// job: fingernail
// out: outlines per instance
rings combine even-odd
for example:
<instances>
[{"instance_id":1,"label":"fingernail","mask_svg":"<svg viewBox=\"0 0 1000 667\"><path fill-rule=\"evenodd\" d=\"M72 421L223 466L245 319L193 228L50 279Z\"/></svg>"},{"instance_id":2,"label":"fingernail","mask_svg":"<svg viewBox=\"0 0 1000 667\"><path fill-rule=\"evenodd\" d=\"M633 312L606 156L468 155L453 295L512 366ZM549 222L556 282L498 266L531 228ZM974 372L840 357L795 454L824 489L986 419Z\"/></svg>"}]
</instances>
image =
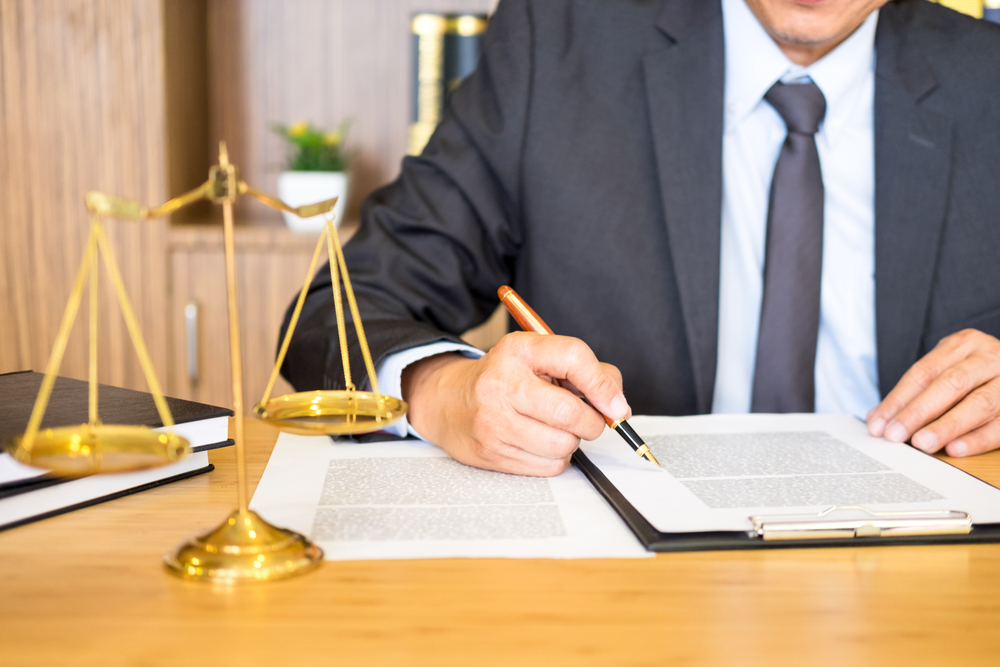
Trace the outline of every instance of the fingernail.
<instances>
[{"instance_id":1,"label":"fingernail","mask_svg":"<svg viewBox=\"0 0 1000 667\"><path fill-rule=\"evenodd\" d=\"M609 415L613 420L623 418L627 415L629 407L627 402L623 394L619 394L611 401L610 408L611 415Z\"/></svg>"},{"instance_id":2,"label":"fingernail","mask_svg":"<svg viewBox=\"0 0 1000 667\"><path fill-rule=\"evenodd\" d=\"M930 453L937 450L938 438L936 434L930 431L921 431L914 435L912 439L912 444L916 447L926 452Z\"/></svg>"},{"instance_id":3,"label":"fingernail","mask_svg":"<svg viewBox=\"0 0 1000 667\"><path fill-rule=\"evenodd\" d=\"M965 456L968 452L968 445L962 440L955 440L947 446L947 452L950 456L957 457Z\"/></svg>"},{"instance_id":4,"label":"fingernail","mask_svg":"<svg viewBox=\"0 0 1000 667\"><path fill-rule=\"evenodd\" d=\"M876 437L880 437L883 435L885 428L885 420L880 417L876 417L875 419L871 420L868 426L870 434Z\"/></svg>"},{"instance_id":5,"label":"fingernail","mask_svg":"<svg viewBox=\"0 0 1000 667\"><path fill-rule=\"evenodd\" d=\"M907 435L906 429L900 424L892 420L885 428L885 438L890 441L895 442L901 442L906 441Z\"/></svg>"}]
</instances>

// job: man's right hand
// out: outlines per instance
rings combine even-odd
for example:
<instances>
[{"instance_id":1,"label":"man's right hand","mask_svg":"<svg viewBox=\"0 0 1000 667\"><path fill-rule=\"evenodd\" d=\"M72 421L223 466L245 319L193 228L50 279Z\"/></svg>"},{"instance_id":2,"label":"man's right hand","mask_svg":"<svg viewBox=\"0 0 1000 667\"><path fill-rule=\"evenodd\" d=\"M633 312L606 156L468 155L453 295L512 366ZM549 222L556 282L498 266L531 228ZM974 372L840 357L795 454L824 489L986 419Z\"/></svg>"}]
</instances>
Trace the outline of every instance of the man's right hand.
<instances>
[{"instance_id":1,"label":"man's right hand","mask_svg":"<svg viewBox=\"0 0 1000 667\"><path fill-rule=\"evenodd\" d=\"M476 361L454 353L436 355L407 366L402 375L402 396L409 404L408 422L427 440L443 448L453 458L468 465L521 475L554 476L566 468L581 439L593 440L601 434L606 424L595 408L615 420L632 415L623 394L621 373L613 366L599 362L589 347L577 338L517 332L506 335L490 352ZM594 407L587 406L573 391L587 398ZM551 383L554 379L562 382L566 388Z\"/></svg>"}]
</instances>

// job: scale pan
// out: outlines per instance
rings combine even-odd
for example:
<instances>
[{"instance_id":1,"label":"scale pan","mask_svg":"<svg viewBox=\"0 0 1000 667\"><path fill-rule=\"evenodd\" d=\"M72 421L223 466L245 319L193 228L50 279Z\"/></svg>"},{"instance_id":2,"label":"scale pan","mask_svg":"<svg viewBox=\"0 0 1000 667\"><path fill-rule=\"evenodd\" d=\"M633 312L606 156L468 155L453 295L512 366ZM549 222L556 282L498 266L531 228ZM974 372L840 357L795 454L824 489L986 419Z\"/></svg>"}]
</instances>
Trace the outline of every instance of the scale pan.
<instances>
[{"instance_id":1,"label":"scale pan","mask_svg":"<svg viewBox=\"0 0 1000 667\"><path fill-rule=\"evenodd\" d=\"M382 429L394 422L405 414L408 407L406 402L390 396L371 392L339 390L325 390L294 393L274 398L263 404L257 404L254 409L254 416L286 431L306 435L328 434L333 435L344 435L365 433Z\"/></svg>"},{"instance_id":2,"label":"scale pan","mask_svg":"<svg viewBox=\"0 0 1000 667\"><path fill-rule=\"evenodd\" d=\"M2 447L19 462L48 470L60 477L80 477L94 474L132 471L157 467L175 462L187 456L191 450L189 441L175 434L156 431L141 426L80 424L82 425L40 429L36 435L30 451L21 446L23 435L7 438Z\"/></svg>"}]
</instances>

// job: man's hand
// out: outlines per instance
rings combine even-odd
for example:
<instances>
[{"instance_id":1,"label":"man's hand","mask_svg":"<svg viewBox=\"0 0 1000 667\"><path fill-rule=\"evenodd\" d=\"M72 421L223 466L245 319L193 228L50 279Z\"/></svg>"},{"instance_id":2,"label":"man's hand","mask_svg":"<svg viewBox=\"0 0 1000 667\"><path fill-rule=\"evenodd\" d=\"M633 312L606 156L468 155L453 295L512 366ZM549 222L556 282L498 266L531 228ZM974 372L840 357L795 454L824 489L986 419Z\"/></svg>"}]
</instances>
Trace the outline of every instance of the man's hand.
<instances>
[{"instance_id":1,"label":"man's hand","mask_svg":"<svg viewBox=\"0 0 1000 667\"><path fill-rule=\"evenodd\" d=\"M581 439L597 439L606 425L601 415L568 389L551 384L553 379L561 380L589 400L597 409L615 420L632 414L623 395L621 374L614 366L600 363L587 345L576 338L519 332L506 335L488 354L476 361L451 352L424 359L406 368L402 377L402 397L410 404L408 419L417 432L449 453L453 458L468 465L522 475L555 476L566 468Z\"/></svg>"},{"instance_id":2,"label":"man's hand","mask_svg":"<svg viewBox=\"0 0 1000 667\"><path fill-rule=\"evenodd\" d=\"M870 434L895 442L910 440L914 446L931 454L944 448L947 455L957 457L978 454L1000 447L1000 340L976 330L966 329L945 338L930 352L910 368L897 385L867 417Z\"/></svg>"}]
</instances>

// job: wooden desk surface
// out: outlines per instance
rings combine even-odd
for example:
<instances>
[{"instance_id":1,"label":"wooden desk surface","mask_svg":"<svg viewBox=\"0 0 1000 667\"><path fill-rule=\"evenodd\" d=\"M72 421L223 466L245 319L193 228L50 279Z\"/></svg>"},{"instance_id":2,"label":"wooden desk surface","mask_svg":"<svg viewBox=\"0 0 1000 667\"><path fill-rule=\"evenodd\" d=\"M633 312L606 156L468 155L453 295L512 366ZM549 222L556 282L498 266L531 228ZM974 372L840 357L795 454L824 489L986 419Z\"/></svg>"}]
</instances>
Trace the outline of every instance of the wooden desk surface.
<instances>
[{"instance_id":1,"label":"wooden desk surface","mask_svg":"<svg viewBox=\"0 0 1000 667\"><path fill-rule=\"evenodd\" d=\"M240 588L218 588L174 579L161 565L162 555L185 537L221 522L235 505L234 451L213 452L216 472L0 534L0 665L165 665L462 664L687 665L691 664L848 665L1000 665L1000 545L859 548L663 554L649 560L454 560L327 562L315 573L287 581ZM248 471L252 489L260 478L277 434L271 427L248 420ZM1000 452L959 462L962 469L1000 485Z\"/></svg>"}]
</instances>

